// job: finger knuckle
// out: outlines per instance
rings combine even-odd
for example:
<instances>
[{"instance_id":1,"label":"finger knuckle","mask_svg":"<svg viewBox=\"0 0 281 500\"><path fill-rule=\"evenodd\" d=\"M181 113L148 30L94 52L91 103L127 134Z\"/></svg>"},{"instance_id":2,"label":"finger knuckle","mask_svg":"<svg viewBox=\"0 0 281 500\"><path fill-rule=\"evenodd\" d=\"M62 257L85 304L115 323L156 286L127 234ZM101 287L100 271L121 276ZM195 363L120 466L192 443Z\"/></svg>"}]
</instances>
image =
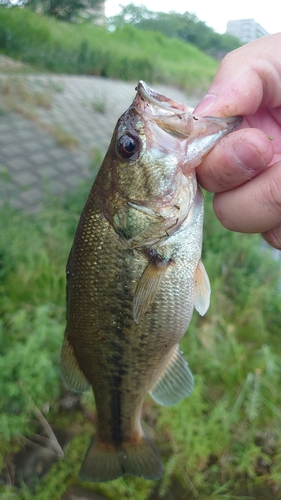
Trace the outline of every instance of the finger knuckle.
<instances>
[{"instance_id":1,"label":"finger knuckle","mask_svg":"<svg viewBox=\"0 0 281 500\"><path fill-rule=\"evenodd\" d=\"M280 178L273 176L271 176L267 183L267 184L264 195L266 202L268 202L268 210L277 215L280 215L280 223L281 221L281 176Z\"/></svg>"},{"instance_id":2,"label":"finger knuckle","mask_svg":"<svg viewBox=\"0 0 281 500\"><path fill-rule=\"evenodd\" d=\"M281 250L281 228L280 226L278 227L273 229L267 232L262 235L265 240L270 245L275 248L279 250Z\"/></svg>"}]
</instances>

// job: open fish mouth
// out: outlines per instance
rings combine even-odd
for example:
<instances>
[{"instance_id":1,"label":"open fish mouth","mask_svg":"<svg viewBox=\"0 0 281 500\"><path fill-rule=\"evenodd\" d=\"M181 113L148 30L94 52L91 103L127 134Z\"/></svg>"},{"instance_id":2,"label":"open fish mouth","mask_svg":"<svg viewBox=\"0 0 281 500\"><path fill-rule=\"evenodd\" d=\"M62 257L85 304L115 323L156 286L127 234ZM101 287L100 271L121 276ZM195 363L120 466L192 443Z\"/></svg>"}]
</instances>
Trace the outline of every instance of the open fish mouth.
<instances>
[{"instance_id":1,"label":"open fish mouth","mask_svg":"<svg viewBox=\"0 0 281 500\"><path fill-rule=\"evenodd\" d=\"M224 117L226 118L207 116L194 116L192 108L181 103L179 103L159 93L149 87L142 79L138 84L136 88L137 93L135 98L133 104L142 115L148 119L153 121L161 128L173 136L180 138L192 138L199 135L204 135L205 131L209 135L226 135L237 127L243 119L243 117Z\"/></svg>"},{"instance_id":2,"label":"open fish mouth","mask_svg":"<svg viewBox=\"0 0 281 500\"><path fill-rule=\"evenodd\" d=\"M157 92L149 87L144 81L140 80L136 88L137 94L148 104L152 106L157 106L159 112L162 110L167 113L168 112L180 114L187 113L192 113L192 108L184 104L175 101Z\"/></svg>"}]
</instances>

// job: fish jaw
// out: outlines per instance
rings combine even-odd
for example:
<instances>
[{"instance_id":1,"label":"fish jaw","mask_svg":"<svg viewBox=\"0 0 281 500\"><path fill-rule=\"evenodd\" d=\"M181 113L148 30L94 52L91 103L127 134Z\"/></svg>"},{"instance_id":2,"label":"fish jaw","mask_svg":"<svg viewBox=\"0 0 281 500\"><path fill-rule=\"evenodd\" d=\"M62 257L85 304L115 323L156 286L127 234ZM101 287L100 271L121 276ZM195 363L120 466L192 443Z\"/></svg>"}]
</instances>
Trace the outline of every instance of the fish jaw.
<instances>
[{"instance_id":1,"label":"fish jaw","mask_svg":"<svg viewBox=\"0 0 281 500\"><path fill-rule=\"evenodd\" d=\"M183 172L189 170L198 166L202 160L221 139L238 127L244 117L239 116L222 118L209 116L195 116L192 109L184 104L178 103L157 92L152 89L144 82L140 81L136 89L137 93L134 102L136 107L148 122L154 122L158 127L167 132L169 135L179 139L178 150L184 158L181 165ZM160 138L158 133L158 143Z\"/></svg>"},{"instance_id":2,"label":"fish jaw","mask_svg":"<svg viewBox=\"0 0 281 500\"><path fill-rule=\"evenodd\" d=\"M136 88L137 93L136 98L140 97L143 102L149 104L152 108L155 106L159 109L158 113L162 111L163 115L165 112L170 113L192 113L193 108L190 107L182 103L177 102L169 98L164 95L157 92L149 87L144 81L140 80Z\"/></svg>"},{"instance_id":3,"label":"fish jaw","mask_svg":"<svg viewBox=\"0 0 281 500\"><path fill-rule=\"evenodd\" d=\"M118 121L108 153L101 169L101 180L100 187L102 211L117 233L131 249L154 243L174 233L180 226L191 208L196 192L196 181L195 168L218 141L240 123L240 118L195 117L188 106L176 102L156 92L140 81L137 87L137 92L132 104ZM131 144L136 148L131 153L123 148Z\"/></svg>"},{"instance_id":4,"label":"fish jaw","mask_svg":"<svg viewBox=\"0 0 281 500\"><path fill-rule=\"evenodd\" d=\"M226 118L210 117L197 117L193 116L194 129L197 129L197 122L199 125L196 136L193 136L192 140L188 141L187 146L185 160L182 166L184 173L196 167L201 163L203 159L221 139L237 128L242 121L243 117L230 117Z\"/></svg>"}]
</instances>

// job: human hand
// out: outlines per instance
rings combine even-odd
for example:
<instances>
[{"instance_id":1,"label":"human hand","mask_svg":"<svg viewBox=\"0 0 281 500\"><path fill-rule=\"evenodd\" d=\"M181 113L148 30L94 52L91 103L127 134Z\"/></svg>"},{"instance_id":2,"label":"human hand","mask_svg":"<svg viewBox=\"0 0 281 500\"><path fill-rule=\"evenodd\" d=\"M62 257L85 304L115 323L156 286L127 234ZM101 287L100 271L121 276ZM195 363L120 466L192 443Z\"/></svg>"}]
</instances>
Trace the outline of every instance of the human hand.
<instances>
[{"instance_id":1,"label":"human hand","mask_svg":"<svg viewBox=\"0 0 281 500\"><path fill-rule=\"evenodd\" d=\"M207 116L226 116L243 115L244 119L238 130L223 139L205 158L197 170L199 183L206 189L215 193L214 200L214 210L221 223L228 229L241 232L252 233L260 232L268 243L276 248L281 249L281 33L259 39L228 54L222 62L205 98L201 101L195 110L195 114Z\"/></svg>"}]
</instances>

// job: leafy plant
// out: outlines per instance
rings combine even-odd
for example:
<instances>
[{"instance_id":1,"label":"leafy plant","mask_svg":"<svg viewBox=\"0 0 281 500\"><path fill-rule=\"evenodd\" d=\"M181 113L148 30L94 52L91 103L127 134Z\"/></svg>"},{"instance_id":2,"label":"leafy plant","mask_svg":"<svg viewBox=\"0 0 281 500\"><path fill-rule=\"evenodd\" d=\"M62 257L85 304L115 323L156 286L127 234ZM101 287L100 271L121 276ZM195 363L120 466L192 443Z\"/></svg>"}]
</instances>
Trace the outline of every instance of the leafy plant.
<instances>
[{"instance_id":1,"label":"leafy plant","mask_svg":"<svg viewBox=\"0 0 281 500\"><path fill-rule=\"evenodd\" d=\"M211 80L217 68L216 62L193 45L174 38L168 38L161 33L150 31L143 32L136 28L129 25L110 31L103 27L83 22L79 24L60 22L54 18L37 14L26 7L22 9L16 7L8 9L0 5L0 50L7 54L22 60L41 69L72 74L88 74L136 81L140 79L146 80L152 83L156 81L171 84L175 84L187 90L199 93L203 91Z\"/></svg>"},{"instance_id":2,"label":"leafy plant","mask_svg":"<svg viewBox=\"0 0 281 500\"><path fill-rule=\"evenodd\" d=\"M280 389L281 378L280 315L280 264L258 236L239 235L224 230L212 213L210 196L206 196L206 216L203 260L210 275L212 288L211 308L203 319L195 313L191 324L181 344L195 377L195 389L190 397L171 407L159 407L147 396L144 407L144 419L150 433L154 434L157 446L164 459L166 472L163 480L157 483L129 477L112 482L87 487L106 495L109 499L124 498L148 499L152 487L162 495L170 489L177 495L205 499L266 498L271 490L277 491L281 488ZM64 327L65 266L75 227L89 188L85 182L64 200L53 200L44 211L32 216L27 216L3 205L0 210L0 373L2 378L0 402L1 461L5 462L5 453L13 450L21 435L27 436L33 429L31 417L35 412L30 397L41 412L46 413L50 424L79 430L62 460L55 463L46 478L36 486L32 493L25 487L15 493L13 488L0 486L2 498L22 500L60 500L70 484L78 481L77 475L84 453L95 430L93 395L89 392L81 398L79 410L58 411L61 392L59 373L59 359ZM101 155L96 150L93 154L93 170L100 164Z\"/></svg>"}]
</instances>

